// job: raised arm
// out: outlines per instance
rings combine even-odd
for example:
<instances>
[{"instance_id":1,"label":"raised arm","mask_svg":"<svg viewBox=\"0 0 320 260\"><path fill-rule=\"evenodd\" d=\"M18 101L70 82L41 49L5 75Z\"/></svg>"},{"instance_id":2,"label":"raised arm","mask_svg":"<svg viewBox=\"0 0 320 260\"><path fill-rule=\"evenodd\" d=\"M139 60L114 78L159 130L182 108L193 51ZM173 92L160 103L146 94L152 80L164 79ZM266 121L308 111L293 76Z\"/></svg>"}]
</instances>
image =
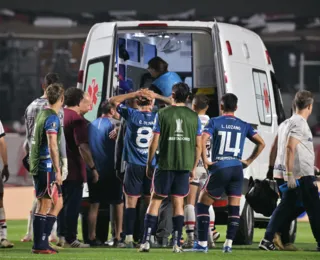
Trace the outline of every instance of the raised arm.
<instances>
[{"instance_id":1,"label":"raised arm","mask_svg":"<svg viewBox=\"0 0 320 260\"><path fill-rule=\"evenodd\" d=\"M115 96L111 97L109 101L109 102L115 106L119 106L118 105L126 100L135 98L140 96L141 95L141 91L137 91L135 92L134 92L126 94Z\"/></svg>"}]
</instances>

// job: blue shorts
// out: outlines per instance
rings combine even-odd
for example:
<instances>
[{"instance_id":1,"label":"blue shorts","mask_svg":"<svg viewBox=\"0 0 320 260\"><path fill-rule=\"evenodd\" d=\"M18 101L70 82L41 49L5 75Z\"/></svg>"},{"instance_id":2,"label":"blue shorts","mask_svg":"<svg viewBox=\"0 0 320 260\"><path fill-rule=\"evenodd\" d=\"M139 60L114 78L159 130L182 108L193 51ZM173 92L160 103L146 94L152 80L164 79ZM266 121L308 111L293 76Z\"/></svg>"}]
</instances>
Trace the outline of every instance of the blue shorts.
<instances>
[{"instance_id":1,"label":"blue shorts","mask_svg":"<svg viewBox=\"0 0 320 260\"><path fill-rule=\"evenodd\" d=\"M140 197L142 194L146 196L150 196L151 185L151 181L146 175L146 166L139 165L135 164L127 163L126 168L124 179L123 188L124 193L129 196Z\"/></svg>"},{"instance_id":2,"label":"blue shorts","mask_svg":"<svg viewBox=\"0 0 320 260\"><path fill-rule=\"evenodd\" d=\"M188 195L189 191L189 176L190 171L176 171L162 170L156 169L153 178L153 182L152 184L153 188L153 192L157 195L161 197L166 197L169 195L173 196L184 197Z\"/></svg>"},{"instance_id":3,"label":"blue shorts","mask_svg":"<svg viewBox=\"0 0 320 260\"><path fill-rule=\"evenodd\" d=\"M243 178L243 170L242 166L232 166L234 167L220 168L216 170L210 171L209 167L209 176L203 188L212 198L217 199L221 198L222 195L225 191L227 196L232 197L241 197L242 192Z\"/></svg>"},{"instance_id":4,"label":"blue shorts","mask_svg":"<svg viewBox=\"0 0 320 260\"><path fill-rule=\"evenodd\" d=\"M33 175L34 184L36 195L38 199L45 197L50 198L55 200L57 197L61 197L62 192L61 190L61 186L55 183L56 179L55 172L40 172L36 175Z\"/></svg>"}]
</instances>

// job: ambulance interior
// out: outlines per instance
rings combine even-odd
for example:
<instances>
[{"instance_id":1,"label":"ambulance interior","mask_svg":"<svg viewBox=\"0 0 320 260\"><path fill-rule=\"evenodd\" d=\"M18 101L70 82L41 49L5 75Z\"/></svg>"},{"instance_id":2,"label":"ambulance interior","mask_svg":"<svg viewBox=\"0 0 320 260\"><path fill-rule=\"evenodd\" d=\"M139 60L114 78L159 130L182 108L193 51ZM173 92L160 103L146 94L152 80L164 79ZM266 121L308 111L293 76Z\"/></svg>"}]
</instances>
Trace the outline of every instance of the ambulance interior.
<instances>
[{"instance_id":1,"label":"ambulance interior","mask_svg":"<svg viewBox=\"0 0 320 260\"><path fill-rule=\"evenodd\" d=\"M192 93L204 93L209 97L210 101L207 113L210 117L219 115L219 111L216 78L214 64L214 47L211 36L207 33L203 32L189 33L184 32L148 33L137 32L123 33L119 32L118 35L116 53L116 69L115 74L118 75L118 88L114 91L116 95L128 89L138 90L140 88L147 88L152 85L153 79L147 69L149 60L157 56L160 57L168 63L168 71L176 72L184 82L188 84Z\"/></svg>"}]
</instances>

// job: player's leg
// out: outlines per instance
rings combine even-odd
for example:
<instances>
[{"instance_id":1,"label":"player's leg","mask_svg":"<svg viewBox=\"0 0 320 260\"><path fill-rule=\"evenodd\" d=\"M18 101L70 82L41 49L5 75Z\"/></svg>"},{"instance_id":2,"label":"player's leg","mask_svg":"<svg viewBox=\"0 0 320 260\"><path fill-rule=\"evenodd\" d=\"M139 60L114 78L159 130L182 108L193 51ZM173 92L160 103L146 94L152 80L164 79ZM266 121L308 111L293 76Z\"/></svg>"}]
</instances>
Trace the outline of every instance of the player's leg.
<instances>
[{"instance_id":1,"label":"player's leg","mask_svg":"<svg viewBox=\"0 0 320 260\"><path fill-rule=\"evenodd\" d=\"M214 248L215 246L215 242L219 239L220 235L220 233L216 231L215 224L215 214L213 206L211 205L209 208L209 214L210 220L208 234L208 238L209 248Z\"/></svg>"},{"instance_id":2,"label":"player's leg","mask_svg":"<svg viewBox=\"0 0 320 260\"><path fill-rule=\"evenodd\" d=\"M172 200L173 210L173 215L172 219L173 227L173 252L182 252L181 241L182 232L184 221L184 208L183 210L184 199L189 193L189 171L171 171L170 173L173 179L170 192Z\"/></svg>"},{"instance_id":3,"label":"player's leg","mask_svg":"<svg viewBox=\"0 0 320 260\"><path fill-rule=\"evenodd\" d=\"M101 184L101 180L100 180L96 183L92 183L92 179L88 180L89 196L90 205L89 209L88 218L88 238L90 246L97 246L96 239L96 229L98 213L100 204L99 191Z\"/></svg>"},{"instance_id":4,"label":"player's leg","mask_svg":"<svg viewBox=\"0 0 320 260\"><path fill-rule=\"evenodd\" d=\"M15 245L13 244L7 240L7 227L5 213L3 202L3 195L4 195L3 191L3 187L2 178L0 178L1 179L0 182L0 248L11 248Z\"/></svg>"},{"instance_id":5,"label":"player's leg","mask_svg":"<svg viewBox=\"0 0 320 260\"><path fill-rule=\"evenodd\" d=\"M33 233L32 234L33 228L33 221L34 215L37 205L37 201L36 197L35 197L32 203L32 206L28 217L27 230L26 234L21 240L21 242L28 242L32 241L32 237Z\"/></svg>"},{"instance_id":6,"label":"player's leg","mask_svg":"<svg viewBox=\"0 0 320 260\"><path fill-rule=\"evenodd\" d=\"M147 210L144 221L144 233L142 243L140 247L140 252L148 252L150 248L150 238L153 231L156 228L159 210L161 204L163 199L167 197L169 193L173 179L169 171L163 171L156 168L153 178L153 191L152 191L150 203Z\"/></svg>"},{"instance_id":7,"label":"player's leg","mask_svg":"<svg viewBox=\"0 0 320 260\"><path fill-rule=\"evenodd\" d=\"M127 164L124 179L123 185L123 189L125 196L125 212L124 216L125 226L125 230L124 231L126 235L125 243L124 247L133 248L133 242L134 222L135 224L137 214L136 209L138 199L141 195L142 187L143 183L143 179L146 174L146 168L142 166L133 164Z\"/></svg>"},{"instance_id":8,"label":"player's leg","mask_svg":"<svg viewBox=\"0 0 320 260\"><path fill-rule=\"evenodd\" d=\"M185 242L184 247L187 248L193 247L194 239L194 233L196 221L195 210L195 205L197 194L199 187L199 183L193 182L189 184L189 188L190 190L188 195L185 200L186 202L184 208L184 224L186 228L187 237L187 241Z\"/></svg>"},{"instance_id":9,"label":"player's leg","mask_svg":"<svg viewBox=\"0 0 320 260\"><path fill-rule=\"evenodd\" d=\"M302 201L308 215L311 228L314 237L317 243L317 250L320 251L320 201L318 188L316 180L316 177L312 176L305 176L300 179L300 186L299 188L301 192Z\"/></svg>"},{"instance_id":10,"label":"player's leg","mask_svg":"<svg viewBox=\"0 0 320 260\"><path fill-rule=\"evenodd\" d=\"M209 208L213 203L215 199L219 199L224 191L223 172L217 171L209 175L206 182L203 187L201 191L198 199L197 208L197 220L198 238L198 242L196 242L193 248L193 251L200 252L208 252L208 231L210 224L210 219Z\"/></svg>"}]
</instances>

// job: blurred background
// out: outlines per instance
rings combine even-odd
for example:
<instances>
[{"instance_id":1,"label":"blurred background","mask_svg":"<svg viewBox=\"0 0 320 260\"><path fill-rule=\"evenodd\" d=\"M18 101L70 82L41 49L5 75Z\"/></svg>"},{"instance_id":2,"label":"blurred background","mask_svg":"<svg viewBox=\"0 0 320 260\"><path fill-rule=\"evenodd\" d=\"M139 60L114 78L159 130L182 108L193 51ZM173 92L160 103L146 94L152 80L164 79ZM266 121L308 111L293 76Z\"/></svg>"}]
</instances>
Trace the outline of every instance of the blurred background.
<instances>
[{"instance_id":1,"label":"blurred background","mask_svg":"<svg viewBox=\"0 0 320 260\"><path fill-rule=\"evenodd\" d=\"M261 36L266 45L272 60L278 80L281 85L285 110L288 117L290 113L291 103L294 93L302 88L312 91L316 96L315 111L309 122L315 137L320 135L320 0L270 0L266 1L250 0L239 1L235 0L216 1L212 0L202 0L197 4L191 0L166 0L151 2L146 0L116 1L92 0L88 1L78 0L57 0L53 1L37 0L0 0L0 117L7 133L12 133L7 140L10 146L9 153L9 158L15 162L11 170L13 174L10 183L17 185L27 185L31 184L26 172L20 163L23 154L22 147L25 131L23 117L25 109L30 102L42 94L41 84L44 77L47 73L53 71L59 74L66 88L76 85L82 52L82 47L88 32L92 25L98 22L109 21L154 20L189 20L212 21L214 18L221 22L236 24L254 31Z\"/></svg>"}]
</instances>

